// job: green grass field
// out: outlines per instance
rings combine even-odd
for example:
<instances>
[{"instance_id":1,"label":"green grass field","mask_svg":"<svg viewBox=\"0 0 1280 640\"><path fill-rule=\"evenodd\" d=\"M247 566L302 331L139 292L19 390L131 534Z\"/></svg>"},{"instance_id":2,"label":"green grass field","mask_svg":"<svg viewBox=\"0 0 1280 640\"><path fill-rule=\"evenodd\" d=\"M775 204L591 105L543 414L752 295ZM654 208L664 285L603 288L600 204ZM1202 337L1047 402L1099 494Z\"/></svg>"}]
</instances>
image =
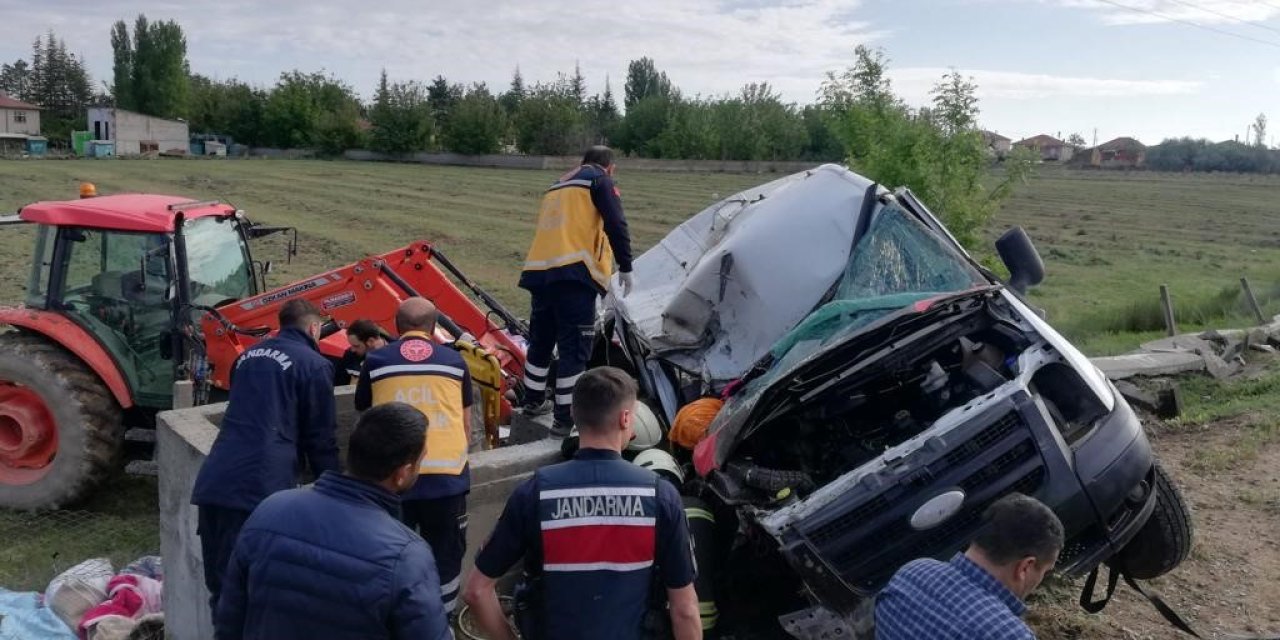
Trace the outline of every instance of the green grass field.
<instances>
[{"instance_id":1,"label":"green grass field","mask_svg":"<svg viewBox=\"0 0 1280 640\"><path fill-rule=\"evenodd\" d=\"M1270 312L1280 311L1280 220L1275 203L1280 191L1280 177L1073 171L1045 167L1005 205L990 229L992 238L1009 225L1022 224L1034 238L1047 264L1048 280L1031 294L1053 322L1094 354L1121 351L1159 332L1158 285L1169 283L1184 326L1246 322L1237 294L1239 277L1248 276ZM50 160L0 162L0 210L11 211L33 200L75 197L79 180L96 182L101 192L145 191L230 200L261 222L296 226L301 230L302 254L285 266L283 240L269 237L254 253L257 258L275 260L277 269L269 279L276 285L421 238L435 242L472 277L519 313L526 311L527 297L514 286L530 235L540 189L557 175L549 172L326 161ZM637 250L647 249L678 223L720 197L776 177L771 175L696 175L621 172L618 176ZM30 230L9 227L0 243L0 300L20 300L30 249Z\"/></svg>"}]
</instances>

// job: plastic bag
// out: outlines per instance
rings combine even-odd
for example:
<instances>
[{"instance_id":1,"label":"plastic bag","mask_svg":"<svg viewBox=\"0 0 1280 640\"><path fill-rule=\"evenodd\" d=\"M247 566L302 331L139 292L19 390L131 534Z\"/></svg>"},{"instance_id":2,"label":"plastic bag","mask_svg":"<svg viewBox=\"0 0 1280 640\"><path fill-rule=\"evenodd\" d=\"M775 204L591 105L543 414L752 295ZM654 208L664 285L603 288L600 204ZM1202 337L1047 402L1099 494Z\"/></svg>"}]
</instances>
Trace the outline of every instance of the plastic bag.
<instances>
[{"instance_id":1,"label":"plastic bag","mask_svg":"<svg viewBox=\"0 0 1280 640\"><path fill-rule=\"evenodd\" d=\"M45 592L45 604L71 629L77 629L85 612L107 600L107 586L114 573L113 568L109 560L105 558L94 558L82 562L61 573L51 581Z\"/></svg>"}]
</instances>

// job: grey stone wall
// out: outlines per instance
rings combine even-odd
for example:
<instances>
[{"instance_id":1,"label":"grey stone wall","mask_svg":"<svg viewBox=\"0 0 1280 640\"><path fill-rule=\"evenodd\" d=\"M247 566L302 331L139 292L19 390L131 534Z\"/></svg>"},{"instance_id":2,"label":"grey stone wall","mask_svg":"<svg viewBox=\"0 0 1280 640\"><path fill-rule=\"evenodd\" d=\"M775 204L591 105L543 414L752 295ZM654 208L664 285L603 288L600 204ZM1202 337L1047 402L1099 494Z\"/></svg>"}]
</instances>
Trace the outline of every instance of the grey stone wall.
<instances>
[{"instance_id":1,"label":"grey stone wall","mask_svg":"<svg viewBox=\"0 0 1280 640\"><path fill-rule=\"evenodd\" d=\"M197 511L189 502L196 475L216 437L218 425L225 410L225 403L163 412L157 418L157 456L159 475L161 551L165 565L164 597L167 637L176 640L207 640L213 637L199 541L196 531ZM471 456L472 489L469 500L468 556L463 566L470 568L473 553L492 529L511 490L538 467L560 460L559 441L545 440L476 453ZM342 387L336 390L338 413L339 444L343 452L357 416L351 401L352 387ZM522 431L537 430L537 425L520 425Z\"/></svg>"}]
</instances>

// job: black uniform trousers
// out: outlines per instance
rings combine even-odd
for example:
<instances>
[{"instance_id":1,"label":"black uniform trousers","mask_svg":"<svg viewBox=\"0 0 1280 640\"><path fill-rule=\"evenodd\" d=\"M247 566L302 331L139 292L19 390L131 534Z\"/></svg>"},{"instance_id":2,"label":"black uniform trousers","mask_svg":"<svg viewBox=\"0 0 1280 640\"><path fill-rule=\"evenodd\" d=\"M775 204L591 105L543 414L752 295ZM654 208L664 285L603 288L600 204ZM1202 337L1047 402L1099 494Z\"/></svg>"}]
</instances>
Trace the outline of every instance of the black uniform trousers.
<instances>
[{"instance_id":1,"label":"black uniform trousers","mask_svg":"<svg viewBox=\"0 0 1280 640\"><path fill-rule=\"evenodd\" d=\"M525 373L526 403L541 404L549 393L553 396L555 420L563 425L571 424L570 408L573 386L586 367L594 337L594 323L598 290L592 285L576 281L560 281L532 289L529 346ZM558 349L554 383L547 378L553 351Z\"/></svg>"}]
</instances>

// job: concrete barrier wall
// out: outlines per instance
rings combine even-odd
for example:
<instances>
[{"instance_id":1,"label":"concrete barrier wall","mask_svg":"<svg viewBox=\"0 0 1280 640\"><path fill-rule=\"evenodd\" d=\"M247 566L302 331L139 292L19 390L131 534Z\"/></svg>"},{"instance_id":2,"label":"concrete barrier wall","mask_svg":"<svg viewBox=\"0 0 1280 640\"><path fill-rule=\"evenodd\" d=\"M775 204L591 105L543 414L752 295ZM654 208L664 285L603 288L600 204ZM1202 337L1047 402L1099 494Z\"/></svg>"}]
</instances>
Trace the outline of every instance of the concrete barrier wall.
<instances>
[{"instance_id":1,"label":"concrete barrier wall","mask_svg":"<svg viewBox=\"0 0 1280 640\"><path fill-rule=\"evenodd\" d=\"M315 158L317 154L316 150L306 149L280 149L270 148L255 147L247 149L249 157L280 159L298 159ZM232 155L230 149L228 155Z\"/></svg>"},{"instance_id":2,"label":"concrete barrier wall","mask_svg":"<svg viewBox=\"0 0 1280 640\"><path fill-rule=\"evenodd\" d=\"M173 640L209 640L213 635L197 527L197 509L189 503L195 478L214 441L225 407L225 403L163 412L157 418L157 456L159 475L161 552L165 563L164 597L167 637ZM560 460L559 440L542 440L473 454L471 458L472 489L469 499L468 555L463 568L469 567L475 550L492 529L510 492L537 467ZM357 415L351 401L352 386L336 390L340 449L344 450ZM523 431L537 430L525 425Z\"/></svg>"}]
</instances>

